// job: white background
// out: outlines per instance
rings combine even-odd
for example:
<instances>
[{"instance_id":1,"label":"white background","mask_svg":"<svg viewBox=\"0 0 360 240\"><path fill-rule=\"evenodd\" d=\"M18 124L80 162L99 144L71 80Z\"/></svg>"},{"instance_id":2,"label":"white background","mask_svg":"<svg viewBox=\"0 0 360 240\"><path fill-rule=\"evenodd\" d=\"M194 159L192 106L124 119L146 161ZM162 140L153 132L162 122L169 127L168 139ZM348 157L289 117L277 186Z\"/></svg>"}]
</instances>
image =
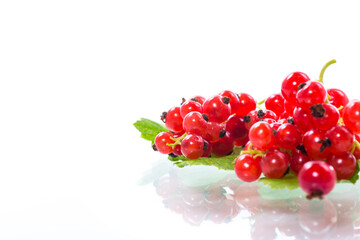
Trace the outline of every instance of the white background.
<instances>
[{"instance_id":1,"label":"white background","mask_svg":"<svg viewBox=\"0 0 360 240\"><path fill-rule=\"evenodd\" d=\"M158 121L160 113L180 103L182 97L188 98L198 94L207 97L226 89L250 93L258 100L280 91L281 80L292 71L303 71L313 79L317 78L321 68L328 60L335 58L338 62L329 68L324 77L326 86L342 88L351 98L359 98L360 34L359 4L355 1L168 1L0 1L0 239L146 239L157 234L158 239L177 239L192 236L234 237L236 228L227 225L217 228L203 226L196 229L182 224L182 220L164 210L152 187L143 187L136 185L143 173L159 160L166 161L166 157L153 152L131 124L143 116ZM249 236L248 229L244 228L243 237Z\"/></svg>"}]
</instances>

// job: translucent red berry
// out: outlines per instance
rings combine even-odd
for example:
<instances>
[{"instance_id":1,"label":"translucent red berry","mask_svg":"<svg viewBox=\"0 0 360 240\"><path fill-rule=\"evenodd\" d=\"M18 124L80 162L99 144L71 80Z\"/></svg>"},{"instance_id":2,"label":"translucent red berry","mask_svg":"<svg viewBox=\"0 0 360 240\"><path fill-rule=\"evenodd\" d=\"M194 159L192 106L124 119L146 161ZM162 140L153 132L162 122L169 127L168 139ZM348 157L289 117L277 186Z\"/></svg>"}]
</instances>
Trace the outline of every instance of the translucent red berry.
<instances>
[{"instance_id":1,"label":"translucent red berry","mask_svg":"<svg viewBox=\"0 0 360 240\"><path fill-rule=\"evenodd\" d=\"M196 159L202 156L204 152L204 139L201 137L197 135L189 134L182 140L181 144L181 148L182 154L186 157L190 159Z\"/></svg>"},{"instance_id":2,"label":"translucent red berry","mask_svg":"<svg viewBox=\"0 0 360 240\"><path fill-rule=\"evenodd\" d=\"M346 126L355 133L360 133L360 101L358 100L352 100L354 101L350 101L345 107L343 113L343 121L345 125Z\"/></svg>"},{"instance_id":3,"label":"translucent red berry","mask_svg":"<svg viewBox=\"0 0 360 240\"><path fill-rule=\"evenodd\" d=\"M327 159L326 162L334 167L336 173L337 179L338 180L346 179L350 179L354 174L356 169L356 159L353 154L352 154L348 152L340 155L331 154Z\"/></svg>"},{"instance_id":4,"label":"translucent red berry","mask_svg":"<svg viewBox=\"0 0 360 240\"><path fill-rule=\"evenodd\" d=\"M229 104L229 100L227 97L223 97L219 95L216 95L212 97L207 99L203 104L203 113L207 114L208 117L210 122L216 122L221 123L227 120L231 113L231 109Z\"/></svg>"},{"instance_id":5,"label":"translucent red berry","mask_svg":"<svg viewBox=\"0 0 360 240\"><path fill-rule=\"evenodd\" d=\"M275 141L274 133L273 130L269 124L265 122L257 122L250 128L249 133L249 139L252 144L257 148L263 150L269 149L274 145Z\"/></svg>"},{"instance_id":6,"label":"translucent red berry","mask_svg":"<svg viewBox=\"0 0 360 240\"><path fill-rule=\"evenodd\" d=\"M227 90L225 90L218 95L223 96L230 98L230 102L229 102L231 109L231 114L235 114L238 110L240 106L239 98L238 97L234 92Z\"/></svg>"},{"instance_id":7,"label":"translucent red berry","mask_svg":"<svg viewBox=\"0 0 360 240\"><path fill-rule=\"evenodd\" d=\"M207 127L207 123L203 116L200 112L190 112L184 117L183 122L183 129L184 129L186 133L199 135L202 136L206 133Z\"/></svg>"},{"instance_id":8,"label":"translucent red berry","mask_svg":"<svg viewBox=\"0 0 360 240\"><path fill-rule=\"evenodd\" d=\"M195 111L202 113L202 104L201 104L198 102L191 100L187 100L189 101L186 101L181 105L180 110L181 117L183 118L189 113Z\"/></svg>"},{"instance_id":9,"label":"translucent red berry","mask_svg":"<svg viewBox=\"0 0 360 240\"><path fill-rule=\"evenodd\" d=\"M256 109L256 106L257 104L254 98L250 95L246 93L240 93L238 94L239 102L239 107L236 113L237 115L242 116L242 117L246 115L251 111Z\"/></svg>"},{"instance_id":10,"label":"translucent red berry","mask_svg":"<svg viewBox=\"0 0 360 240\"><path fill-rule=\"evenodd\" d=\"M330 104L326 104L322 103L324 104L316 104L310 107L312 116L313 116L313 122L312 120L314 127L315 127L322 130L327 130L336 125L337 125L338 122L340 118L340 114L336 107Z\"/></svg>"},{"instance_id":11,"label":"translucent red berry","mask_svg":"<svg viewBox=\"0 0 360 240\"><path fill-rule=\"evenodd\" d=\"M259 161L254 159L250 154L242 154L236 159L234 169L237 176L243 181L247 182L251 182L255 181L260 177L261 173L261 167Z\"/></svg>"},{"instance_id":12,"label":"translucent red berry","mask_svg":"<svg viewBox=\"0 0 360 240\"><path fill-rule=\"evenodd\" d=\"M180 111L180 107L173 107L166 113L165 122L166 127L171 131L175 132L179 132L183 130L183 119L181 116Z\"/></svg>"},{"instance_id":13,"label":"translucent red berry","mask_svg":"<svg viewBox=\"0 0 360 240\"><path fill-rule=\"evenodd\" d=\"M292 104L295 105L296 103L296 94L298 90L298 86L302 83L309 81L310 79L305 73L299 72L294 72L290 74L283 80L281 88L281 92L284 98Z\"/></svg>"},{"instance_id":14,"label":"translucent red berry","mask_svg":"<svg viewBox=\"0 0 360 240\"><path fill-rule=\"evenodd\" d=\"M279 178L283 177L289 166L290 158L290 156L286 153L280 151L276 149L270 149L263 157L261 160L261 168L264 175L269 178Z\"/></svg>"},{"instance_id":15,"label":"translucent red berry","mask_svg":"<svg viewBox=\"0 0 360 240\"><path fill-rule=\"evenodd\" d=\"M155 141L154 141L156 148L156 150L163 154L169 154L173 152L173 147L169 146L168 145L168 144L172 144L175 142L172 138L172 134L169 132L161 132L155 137Z\"/></svg>"},{"instance_id":16,"label":"translucent red berry","mask_svg":"<svg viewBox=\"0 0 360 240\"><path fill-rule=\"evenodd\" d=\"M327 93L323 85L323 84L318 81L309 81L300 86L299 89L296 95L296 99L297 105L304 109L306 111L310 111L310 107L316 104L320 103L324 103L326 99Z\"/></svg>"},{"instance_id":17,"label":"translucent red berry","mask_svg":"<svg viewBox=\"0 0 360 240\"><path fill-rule=\"evenodd\" d=\"M265 104L266 109L273 111L275 114L279 116L280 115L284 112L284 99L282 95L280 94L272 94L266 99Z\"/></svg>"},{"instance_id":18,"label":"translucent red berry","mask_svg":"<svg viewBox=\"0 0 360 240\"><path fill-rule=\"evenodd\" d=\"M284 149L291 150L293 149L301 142L302 138L300 131L295 125L287 123L285 123L280 126L277 130L275 137L276 143L279 147Z\"/></svg>"}]
</instances>

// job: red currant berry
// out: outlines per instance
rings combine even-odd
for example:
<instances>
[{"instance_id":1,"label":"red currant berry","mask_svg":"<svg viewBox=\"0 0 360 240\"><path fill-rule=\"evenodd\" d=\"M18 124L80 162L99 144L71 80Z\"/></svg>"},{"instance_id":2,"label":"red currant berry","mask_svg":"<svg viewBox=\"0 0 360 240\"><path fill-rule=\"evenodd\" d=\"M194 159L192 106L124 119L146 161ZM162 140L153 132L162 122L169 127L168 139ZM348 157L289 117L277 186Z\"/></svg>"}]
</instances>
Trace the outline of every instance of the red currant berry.
<instances>
[{"instance_id":1,"label":"red currant berry","mask_svg":"<svg viewBox=\"0 0 360 240\"><path fill-rule=\"evenodd\" d=\"M244 146L248 141L249 143L249 139L247 134L244 138L239 139L235 140L235 146Z\"/></svg>"},{"instance_id":2,"label":"red currant berry","mask_svg":"<svg viewBox=\"0 0 360 240\"><path fill-rule=\"evenodd\" d=\"M186 101L181 105L180 110L181 117L183 118L189 113L195 111L202 113L202 105L198 102L191 100L187 101Z\"/></svg>"},{"instance_id":3,"label":"red currant berry","mask_svg":"<svg viewBox=\"0 0 360 240\"><path fill-rule=\"evenodd\" d=\"M332 165L335 170L337 178L337 180L348 179L349 179L354 175L356 168L356 159L353 154L352 154L348 152L341 155L337 155L333 154L328 157L326 161L328 164Z\"/></svg>"},{"instance_id":4,"label":"red currant berry","mask_svg":"<svg viewBox=\"0 0 360 240\"><path fill-rule=\"evenodd\" d=\"M181 149L182 153L186 158L191 159L196 159L202 156L204 152L204 139L201 137L197 135L189 134L182 140L181 145Z\"/></svg>"},{"instance_id":5,"label":"red currant berry","mask_svg":"<svg viewBox=\"0 0 360 240\"><path fill-rule=\"evenodd\" d=\"M211 144L204 139L204 152L202 156L203 157L210 157L211 155Z\"/></svg>"},{"instance_id":6,"label":"red currant berry","mask_svg":"<svg viewBox=\"0 0 360 240\"><path fill-rule=\"evenodd\" d=\"M355 148L355 152L354 150L353 154L357 160L360 159L360 150L357 148ZM359 142L360 142L360 134L353 134L355 135L355 139Z\"/></svg>"},{"instance_id":7,"label":"red currant berry","mask_svg":"<svg viewBox=\"0 0 360 240\"><path fill-rule=\"evenodd\" d=\"M181 156L182 154L181 149L181 145L179 144L175 146L172 153L177 156Z\"/></svg>"},{"instance_id":8,"label":"red currant berry","mask_svg":"<svg viewBox=\"0 0 360 240\"><path fill-rule=\"evenodd\" d=\"M169 132L160 132L155 138L155 144L157 151L158 151L163 154L169 154L173 152L173 147L169 146L168 145L168 144L172 144L175 142L172 138L172 134Z\"/></svg>"},{"instance_id":9,"label":"red currant berry","mask_svg":"<svg viewBox=\"0 0 360 240\"><path fill-rule=\"evenodd\" d=\"M239 99L237 95L233 92L228 90L226 90L222 92L218 95L225 97L223 96L230 98L230 102L229 102L231 109L231 114L235 114L237 111L240 105Z\"/></svg>"},{"instance_id":10,"label":"red currant berry","mask_svg":"<svg viewBox=\"0 0 360 240\"><path fill-rule=\"evenodd\" d=\"M281 88L281 92L284 98L288 101L294 105L296 104L296 94L298 90L298 86L302 83L309 81L310 79L305 73L299 72L294 72L290 74L283 80Z\"/></svg>"},{"instance_id":11,"label":"red currant berry","mask_svg":"<svg viewBox=\"0 0 360 240\"><path fill-rule=\"evenodd\" d=\"M329 102L337 108L344 107L349 103L349 100L347 96L342 90L334 88L330 89L328 89L327 92L330 97ZM341 116L342 116L343 110L342 108L340 111Z\"/></svg>"},{"instance_id":12,"label":"red currant berry","mask_svg":"<svg viewBox=\"0 0 360 240\"><path fill-rule=\"evenodd\" d=\"M334 154L339 155L344 154L352 149L354 142L355 137L351 130L344 126L338 125L336 125L326 132L325 135L326 143L331 146L329 146L329 151Z\"/></svg>"},{"instance_id":13,"label":"red currant berry","mask_svg":"<svg viewBox=\"0 0 360 240\"><path fill-rule=\"evenodd\" d=\"M298 180L299 184L303 191L304 191L308 194L307 198L320 197L328 194L334 187L336 183L336 172L332 166L323 161L310 161L306 163L301 169L298 175Z\"/></svg>"},{"instance_id":14,"label":"red currant berry","mask_svg":"<svg viewBox=\"0 0 360 240\"><path fill-rule=\"evenodd\" d=\"M273 130L269 124L265 122L257 122L250 128L249 133L249 138L251 143L257 148L262 150L266 150L271 148L274 144L275 142L275 138L273 132Z\"/></svg>"},{"instance_id":15,"label":"red currant berry","mask_svg":"<svg viewBox=\"0 0 360 240\"><path fill-rule=\"evenodd\" d=\"M299 128L300 131L304 133L305 132L309 130L313 127L313 117L310 112L304 110L300 107L295 107L293 117L295 125Z\"/></svg>"},{"instance_id":16,"label":"red currant berry","mask_svg":"<svg viewBox=\"0 0 360 240\"><path fill-rule=\"evenodd\" d=\"M311 113L313 117L313 121L314 127L325 131L336 125L337 125L338 122L340 118L339 110L338 112L337 108L330 104L316 104L310 107L310 108L312 112Z\"/></svg>"},{"instance_id":17,"label":"red currant berry","mask_svg":"<svg viewBox=\"0 0 360 240\"><path fill-rule=\"evenodd\" d=\"M354 100L352 101L351 101L345 106L343 114L343 121L345 125L346 126L355 133L360 133L360 101L358 100Z\"/></svg>"},{"instance_id":18,"label":"red currant berry","mask_svg":"<svg viewBox=\"0 0 360 240\"><path fill-rule=\"evenodd\" d=\"M277 115L279 116L280 115L284 112L284 99L282 95L280 94L273 94L267 98L265 102L265 105L266 109L271 110Z\"/></svg>"},{"instance_id":19,"label":"red currant berry","mask_svg":"<svg viewBox=\"0 0 360 240\"><path fill-rule=\"evenodd\" d=\"M183 129L184 129L186 133L199 135L202 136L206 133L207 127L207 123L203 116L200 112L191 112L187 114L183 120Z\"/></svg>"},{"instance_id":20,"label":"red currant berry","mask_svg":"<svg viewBox=\"0 0 360 240\"><path fill-rule=\"evenodd\" d=\"M302 138L300 131L295 125L287 123L284 124L278 128L275 136L276 144L281 148L289 150L293 149L301 142Z\"/></svg>"},{"instance_id":21,"label":"red currant berry","mask_svg":"<svg viewBox=\"0 0 360 240\"><path fill-rule=\"evenodd\" d=\"M180 113L180 107L173 107L164 115L166 115L165 120L165 124L168 129L173 132L179 132L183 130L183 120Z\"/></svg>"},{"instance_id":22,"label":"red currant berry","mask_svg":"<svg viewBox=\"0 0 360 240\"><path fill-rule=\"evenodd\" d=\"M255 181L260 177L261 173L261 167L259 161L255 160L250 154L244 154L242 155L241 155L236 159L234 169L237 176L243 181L247 182L251 182Z\"/></svg>"},{"instance_id":23,"label":"red currant berry","mask_svg":"<svg viewBox=\"0 0 360 240\"><path fill-rule=\"evenodd\" d=\"M292 155L290 159L290 169L296 174L298 174L303 165L307 162L311 160L310 158L299 150L298 149L294 149L292 152Z\"/></svg>"},{"instance_id":24,"label":"red currant berry","mask_svg":"<svg viewBox=\"0 0 360 240\"><path fill-rule=\"evenodd\" d=\"M239 102L239 107L236 113L237 115L242 116L242 117L246 115L251 111L256 109L256 106L257 104L254 98L250 95L246 93L240 93L238 94Z\"/></svg>"},{"instance_id":25,"label":"red currant berry","mask_svg":"<svg viewBox=\"0 0 360 240\"><path fill-rule=\"evenodd\" d=\"M221 123L227 120L231 113L231 109L229 103L230 98L219 96L221 95L216 95L206 100L203 104L203 112L208 115L210 123L211 122L216 122Z\"/></svg>"},{"instance_id":26,"label":"red currant berry","mask_svg":"<svg viewBox=\"0 0 360 240\"><path fill-rule=\"evenodd\" d=\"M225 131L224 126L218 123L214 122L208 122L207 125L207 129L205 135L204 133L204 138L211 143L218 141L226 132Z\"/></svg>"},{"instance_id":27,"label":"red currant berry","mask_svg":"<svg viewBox=\"0 0 360 240\"><path fill-rule=\"evenodd\" d=\"M286 112L289 116L293 116L294 108L295 110L296 105L291 103L291 102L285 100L284 103L284 108Z\"/></svg>"},{"instance_id":28,"label":"red currant berry","mask_svg":"<svg viewBox=\"0 0 360 240\"><path fill-rule=\"evenodd\" d=\"M218 156L224 156L229 154L233 151L234 145L234 139L227 131L226 134L216 142L212 143L212 148L211 152L215 155Z\"/></svg>"},{"instance_id":29,"label":"red currant berry","mask_svg":"<svg viewBox=\"0 0 360 240\"><path fill-rule=\"evenodd\" d=\"M200 96L195 96L191 98L192 100L198 102L202 105L204 104L202 103L204 103L206 99L204 97Z\"/></svg>"},{"instance_id":30,"label":"red currant berry","mask_svg":"<svg viewBox=\"0 0 360 240\"><path fill-rule=\"evenodd\" d=\"M296 97L297 105L304 109L306 111L310 111L310 107L316 104L320 103L324 103L326 99L327 93L322 83L321 83L317 81L309 81L299 86L300 89L298 91L296 95Z\"/></svg>"},{"instance_id":31,"label":"red currant berry","mask_svg":"<svg viewBox=\"0 0 360 240\"><path fill-rule=\"evenodd\" d=\"M243 118L237 115L233 115L231 116L230 116L226 123L225 128L225 130L229 132L232 135L235 140L242 139L248 134L248 130L246 129L245 124Z\"/></svg>"},{"instance_id":32,"label":"red currant berry","mask_svg":"<svg viewBox=\"0 0 360 240\"><path fill-rule=\"evenodd\" d=\"M309 157L314 160L321 160L326 159L327 155L329 154L329 150L327 147L323 148L322 149L323 143L324 138L325 140L325 133L322 131L318 129L312 129L308 131L303 135L303 144Z\"/></svg>"},{"instance_id":33,"label":"red currant berry","mask_svg":"<svg viewBox=\"0 0 360 240\"><path fill-rule=\"evenodd\" d=\"M290 156L286 153L280 151L276 149L270 149L263 157L261 160L261 168L262 170L264 175L269 178L279 178L283 177L287 170L289 166Z\"/></svg>"}]
</instances>

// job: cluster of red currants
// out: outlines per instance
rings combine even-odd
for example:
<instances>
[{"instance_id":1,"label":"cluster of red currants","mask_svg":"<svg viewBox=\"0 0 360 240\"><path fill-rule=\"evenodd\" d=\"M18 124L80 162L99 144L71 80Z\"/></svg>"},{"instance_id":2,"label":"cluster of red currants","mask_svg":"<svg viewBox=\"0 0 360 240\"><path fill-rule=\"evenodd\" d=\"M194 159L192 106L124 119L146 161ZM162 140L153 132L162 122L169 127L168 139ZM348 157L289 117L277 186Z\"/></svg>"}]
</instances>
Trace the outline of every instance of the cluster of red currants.
<instances>
[{"instance_id":1,"label":"cluster of red currants","mask_svg":"<svg viewBox=\"0 0 360 240\"><path fill-rule=\"evenodd\" d=\"M178 107L173 107L167 112L163 113L162 118L166 126L171 132L161 132L155 139L154 149L162 153L174 156L183 155L190 159L213 155L221 156L229 154L233 151L234 146L244 146L244 150L240 153L235 162L235 172L240 179L247 182L256 181L262 174L268 178L281 178L291 171L297 175L300 187L307 193L309 198L316 197L322 197L332 190L337 180L349 179L354 175L360 154L360 100L350 101L344 92L339 89L325 89L322 79L325 69L336 60L332 60L325 65L320 74L320 79L316 81L310 79L304 72L293 72L286 77L281 86L281 93L272 95L260 103L256 103L253 97L246 93L236 94L230 91L224 91L208 99L198 96L184 102ZM266 109L259 109L264 102Z\"/></svg>"},{"instance_id":2,"label":"cluster of red currants","mask_svg":"<svg viewBox=\"0 0 360 240\"><path fill-rule=\"evenodd\" d=\"M164 154L169 154L172 156L177 156L182 155L189 159L196 159L202 157L210 157L211 155L222 156L232 153L234 146L244 146L248 141L248 129L244 120L244 116L248 113L255 110L257 105L253 97L245 93L236 94L231 91L224 91L207 99L201 96L196 96L187 101L183 100L182 106L177 106L162 114L161 118L165 123L166 127L172 132L162 132L157 135L155 139L154 149Z\"/></svg>"}]
</instances>

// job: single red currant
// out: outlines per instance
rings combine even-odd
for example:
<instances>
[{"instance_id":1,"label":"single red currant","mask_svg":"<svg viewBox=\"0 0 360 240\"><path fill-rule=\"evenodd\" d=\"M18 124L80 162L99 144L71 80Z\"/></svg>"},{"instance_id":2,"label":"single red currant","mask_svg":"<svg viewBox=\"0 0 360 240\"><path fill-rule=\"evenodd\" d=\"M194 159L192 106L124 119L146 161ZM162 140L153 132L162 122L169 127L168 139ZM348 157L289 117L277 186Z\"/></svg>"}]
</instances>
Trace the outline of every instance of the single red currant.
<instances>
[{"instance_id":1,"label":"single red currant","mask_svg":"<svg viewBox=\"0 0 360 240\"><path fill-rule=\"evenodd\" d=\"M257 122L250 128L249 133L249 138L252 144L257 148L262 150L266 150L271 148L274 144L275 142L275 138L273 132L273 130L269 124L265 122Z\"/></svg>"},{"instance_id":2,"label":"single red currant","mask_svg":"<svg viewBox=\"0 0 360 240\"><path fill-rule=\"evenodd\" d=\"M349 103L349 100L347 96L342 90L334 88L326 90L329 96L330 96L329 103L333 105L337 108L344 107ZM340 115L342 116L343 110L342 108L340 111Z\"/></svg>"},{"instance_id":3,"label":"single red currant","mask_svg":"<svg viewBox=\"0 0 360 240\"><path fill-rule=\"evenodd\" d=\"M165 120L165 124L167 128L171 131L176 132L181 132L183 129L183 119L181 116L180 111L180 107L172 107L167 113L163 113L162 118L163 119Z\"/></svg>"},{"instance_id":4,"label":"single red currant","mask_svg":"<svg viewBox=\"0 0 360 240\"><path fill-rule=\"evenodd\" d=\"M237 176L243 181L247 182L251 182L255 181L260 177L261 173L261 167L259 161L255 160L250 154L242 154L236 159L234 169Z\"/></svg>"},{"instance_id":5,"label":"single red currant","mask_svg":"<svg viewBox=\"0 0 360 240\"><path fill-rule=\"evenodd\" d=\"M291 150L293 149L301 142L302 138L300 131L295 125L287 123L285 123L278 128L275 137L276 143L279 147L284 149Z\"/></svg>"},{"instance_id":6,"label":"single red currant","mask_svg":"<svg viewBox=\"0 0 360 240\"><path fill-rule=\"evenodd\" d=\"M206 99L202 96L195 96L191 98L193 101L196 101L199 102L202 106L203 104L204 103Z\"/></svg>"},{"instance_id":7,"label":"single red currant","mask_svg":"<svg viewBox=\"0 0 360 240\"><path fill-rule=\"evenodd\" d=\"M221 123L227 120L231 113L231 109L229 103L230 99L227 97L223 97L219 95L216 95L206 100L203 104L203 113L207 114L210 122L216 122Z\"/></svg>"},{"instance_id":8,"label":"single red currant","mask_svg":"<svg viewBox=\"0 0 360 240\"><path fill-rule=\"evenodd\" d=\"M200 112L190 112L184 117L183 122L183 129L184 129L186 133L199 135L202 136L206 133L207 127L207 123L203 116Z\"/></svg>"},{"instance_id":9,"label":"single red currant","mask_svg":"<svg viewBox=\"0 0 360 240\"><path fill-rule=\"evenodd\" d=\"M347 153L340 155L334 155L336 154L329 155L326 161L328 164L332 165L335 170L337 178L337 180L348 179L349 179L354 175L356 168L356 159L353 154L352 154L348 152Z\"/></svg>"},{"instance_id":10,"label":"single red currant","mask_svg":"<svg viewBox=\"0 0 360 240\"><path fill-rule=\"evenodd\" d=\"M304 133L312 128L313 128L313 117L310 112L304 110L300 107L295 107L293 117L295 125L299 128L300 131Z\"/></svg>"},{"instance_id":11,"label":"single red currant","mask_svg":"<svg viewBox=\"0 0 360 240\"><path fill-rule=\"evenodd\" d=\"M231 109L231 114L235 114L238 110L240 106L239 98L238 97L234 92L227 90L226 90L218 94L221 96L230 98L230 102L229 102Z\"/></svg>"},{"instance_id":12,"label":"single red currant","mask_svg":"<svg viewBox=\"0 0 360 240\"><path fill-rule=\"evenodd\" d=\"M225 130L229 132L232 135L235 140L242 139L248 134L248 130L246 129L245 124L243 118L237 115L233 115L231 116L230 116L226 123L225 128Z\"/></svg>"},{"instance_id":13,"label":"single red currant","mask_svg":"<svg viewBox=\"0 0 360 240\"><path fill-rule=\"evenodd\" d=\"M316 104L310 107L312 116L313 116L313 121L314 127L325 131L329 129L337 124L340 118L340 116L339 112L336 107L330 104Z\"/></svg>"},{"instance_id":14,"label":"single red currant","mask_svg":"<svg viewBox=\"0 0 360 240\"><path fill-rule=\"evenodd\" d=\"M296 174L298 174L303 165L307 162L312 160L306 155L306 153L303 148L303 153L301 150L295 149L292 151L292 155L290 159L290 169Z\"/></svg>"},{"instance_id":15,"label":"single red currant","mask_svg":"<svg viewBox=\"0 0 360 240\"><path fill-rule=\"evenodd\" d=\"M204 135L203 136L205 139L211 143L218 141L222 137L224 136L226 132L224 126L219 123L213 122L208 122L207 125L207 129Z\"/></svg>"},{"instance_id":16,"label":"single red currant","mask_svg":"<svg viewBox=\"0 0 360 240\"><path fill-rule=\"evenodd\" d=\"M202 113L202 105L198 102L191 100L187 101L186 101L181 105L180 110L181 117L183 118L189 113L195 111Z\"/></svg>"},{"instance_id":17,"label":"single red currant","mask_svg":"<svg viewBox=\"0 0 360 240\"><path fill-rule=\"evenodd\" d=\"M325 141L324 143L329 147L329 151L334 154L339 155L344 154L352 149L354 142L355 137L351 130L344 126L338 125L337 125L328 130L325 134Z\"/></svg>"},{"instance_id":18,"label":"single red currant","mask_svg":"<svg viewBox=\"0 0 360 240\"><path fill-rule=\"evenodd\" d=\"M309 81L300 85L299 84L299 89L296 95L296 97L297 105L304 109L306 111L310 111L310 107L316 104L320 103L324 103L326 99L327 93L323 85L323 84L318 81Z\"/></svg>"},{"instance_id":19,"label":"single red currant","mask_svg":"<svg viewBox=\"0 0 360 240\"><path fill-rule=\"evenodd\" d=\"M345 125L346 126L355 133L360 133L360 101L358 100L352 100L354 101L350 101L345 107L343 113L343 121Z\"/></svg>"},{"instance_id":20,"label":"single red currant","mask_svg":"<svg viewBox=\"0 0 360 240\"><path fill-rule=\"evenodd\" d=\"M246 115L251 111L256 109L256 106L257 104L254 98L250 95L246 93L240 93L238 94L239 102L239 107L236 113L237 115L242 116L242 117Z\"/></svg>"},{"instance_id":21,"label":"single red currant","mask_svg":"<svg viewBox=\"0 0 360 240\"><path fill-rule=\"evenodd\" d=\"M291 103L291 102L285 100L284 103L284 108L286 112L289 116L293 116L294 108L295 110L296 105Z\"/></svg>"},{"instance_id":22,"label":"single red currant","mask_svg":"<svg viewBox=\"0 0 360 240\"><path fill-rule=\"evenodd\" d=\"M181 150L183 155L189 159L196 159L202 156L204 152L204 139L201 137L197 135L189 134L182 140L181 145Z\"/></svg>"},{"instance_id":23,"label":"single red currant","mask_svg":"<svg viewBox=\"0 0 360 240\"><path fill-rule=\"evenodd\" d=\"M298 86L302 83L309 81L310 79L305 73L299 72L294 72L290 74L283 80L281 88L281 92L284 98L288 101L294 105L296 104L296 94L298 90Z\"/></svg>"},{"instance_id":24,"label":"single red currant","mask_svg":"<svg viewBox=\"0 0 360 240\"><path fill-rule=\"evenodd\" d=\"M310 161L305 163L301 169L298 175L298 180L299 184L303 191L305 191L308 195L306 197L310 199L316 197L322 198L322 196L327 195L334 187L336 183L337 178L336 177L336 172L332 166L323 161Z\"/></svg>"},{"instance_id":25,"label":"single red currant","mask_svg":"<svg viewBox=\"0 0 360 240\"><path fill-rule=\"evenodd\" d=\"M269 178L279 178L283 177L287 170L289 166L290 156L286 153L280 151L276 149L270 149L263 157L261 160L261 168L262 170L264 175Z\"/></svg>"},{"instance_id":26,"label":"single red currant","mask_svg":"<svg viewBox=\"0 0 360 240\"><path fill-rule=\"evenodd\" d=\"M172 144L175 142L172 138L172 134L169 132L161 132L155 137L155 141L156 150L163 154L169 154L173 152L173 147L169 146L168 145L168 144Z\"/></svg>"},{"instance_id":27,"label":"single red currant","mask_svg":"<svg viewBox=\"0 0 360 240\"><path fill-rule=\"evenodd\" d=\"M329 153L329 149L325 146L324 148L323 143L324 138L325 140L325 133L322 131L318 129L312 129L308 131L303 135L303 144L309 157L314 160L321 160L326 159L326 158Z\"/></svg>"},{"instance_id":28,"label":"single red currant","mask_svg":"<svg viewBox=\"0 0 360 240\"><path fill-rule=\"evenodd\" d=\"M226 134L216 142L215 142L211 144L212 148L212 153L217 156L222 156L230 154L233 150L234 146L234 139L227 131Z\"/></svg>"},{"instance_id":29,"label":"single red currant","mask_svg":"<svg viewBox=\"0 0 360 240\"><path fill-rule=\"evenodd\" d=\"M280 94L272 94L266 99L265 104L266 109L271 110L277 115L279 116L280 115L284 112L284 99L282 95Z\"/></svg>"}]
</instances>

